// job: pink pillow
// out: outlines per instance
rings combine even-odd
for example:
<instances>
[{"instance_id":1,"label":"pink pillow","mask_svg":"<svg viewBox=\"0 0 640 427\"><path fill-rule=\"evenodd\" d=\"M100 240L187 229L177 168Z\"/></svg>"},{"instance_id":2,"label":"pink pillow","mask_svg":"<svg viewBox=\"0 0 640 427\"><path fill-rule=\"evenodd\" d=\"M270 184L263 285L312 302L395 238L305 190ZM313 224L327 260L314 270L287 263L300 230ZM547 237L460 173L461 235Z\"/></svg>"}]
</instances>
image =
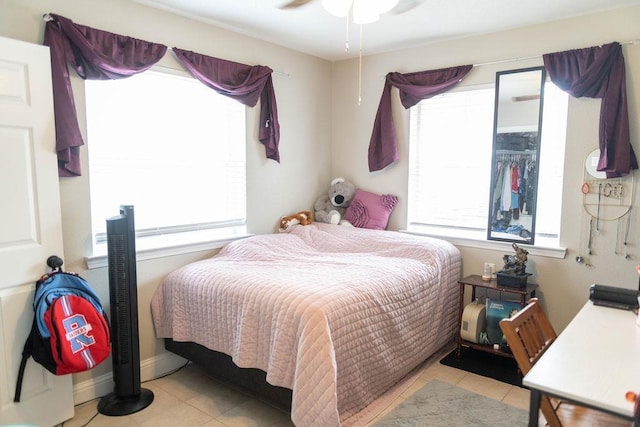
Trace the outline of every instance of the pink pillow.
<instances>
[{"instance_id":1,"label":"pink pillow","mask_svg":"<svg viewBox=\"0 0 640 427\"><path fill-rule=\"evenodd\" d=\"M384 230L387 226L389 217L395 206L398 200L397 196L387 194L383 195L379 195L358 189L353 199L345 212L344 218L351 223L354 227Z\"/></svg>"}]
</instances>

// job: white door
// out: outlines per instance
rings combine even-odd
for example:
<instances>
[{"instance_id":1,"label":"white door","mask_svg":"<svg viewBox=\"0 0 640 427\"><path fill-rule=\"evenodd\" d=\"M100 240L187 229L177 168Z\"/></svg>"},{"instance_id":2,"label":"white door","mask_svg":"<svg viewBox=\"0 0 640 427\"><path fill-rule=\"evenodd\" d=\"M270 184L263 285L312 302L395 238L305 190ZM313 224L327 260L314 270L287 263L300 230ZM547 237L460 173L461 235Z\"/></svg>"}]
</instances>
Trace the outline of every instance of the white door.
<instances>
[{"instance_id":1,"label":"white door","mask_svg":"<svg viewBox=\"0 0 640 427\"><path fill-rule=\"evenodd\" d=\"M72 379L70 375L54 376L30 359L26 367L22 388L21 402L13 403L15 387L22 349L33 319L32 303L36 280L46 272L46 258L55 254L64 259L63 252L57 161L54 147L55 141L49 48L0 37L0 424L25 423L41 426L52 426L73 417Z\"/></svg>"}]
</instances>

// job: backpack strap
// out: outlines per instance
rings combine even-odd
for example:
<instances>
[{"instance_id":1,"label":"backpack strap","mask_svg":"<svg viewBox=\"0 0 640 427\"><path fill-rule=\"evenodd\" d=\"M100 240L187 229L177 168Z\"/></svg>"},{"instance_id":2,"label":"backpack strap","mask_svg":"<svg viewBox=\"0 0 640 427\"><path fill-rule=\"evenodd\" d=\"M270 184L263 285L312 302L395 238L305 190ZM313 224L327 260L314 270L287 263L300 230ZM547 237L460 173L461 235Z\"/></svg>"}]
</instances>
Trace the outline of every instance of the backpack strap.
<instances>
[{"instance_id":1,"label":"backpack strap","mask_svg":"<svg viewBox=\"0 0 640 427\"><path fill-rule=\"evenodd\" d=\"M33 335L35 332L36 324L35 317L34 319L31 330L27 338L23 349L21 361L18 373L15 393L14 398L14 402L20 402L22 384L24 373L28 359L32 356L33 346Z\"/></svg>"},{"instance_id":2,"label":"backpack strap","mask_svg":"<svg viewBox=\"0 0 640 427\"><path fill-rule=\"evenodd\" d=\"M14 402L20 402L21 391L25 368L28 360L33 354L33 346L34 334L36 334L37 322L37 317L34 316L32 327L27 338L23 349L21 361L18 373L15 393L14 398ZM41 277L36 283L36 294L41 284L53 274L64 271L62 270L63 260L57 256L53 255L48 257L46 262L47 266L51 268L52 272Z\"/></svg>"}]
</instances>

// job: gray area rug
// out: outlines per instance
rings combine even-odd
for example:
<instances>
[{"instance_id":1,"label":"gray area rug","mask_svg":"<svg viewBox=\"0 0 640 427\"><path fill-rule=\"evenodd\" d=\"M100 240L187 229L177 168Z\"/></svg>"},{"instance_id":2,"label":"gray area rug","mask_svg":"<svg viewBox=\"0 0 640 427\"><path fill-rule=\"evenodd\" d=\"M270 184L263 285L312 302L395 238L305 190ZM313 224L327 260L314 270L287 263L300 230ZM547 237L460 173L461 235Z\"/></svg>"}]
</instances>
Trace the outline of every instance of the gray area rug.
<instances>
[{"instance_id":1,"label":"gray area rug","mask_svg":"<svg viewBox=\"0 0 640 427\"><path fill-rule=\"evenodd\" d=\"M432 380L382 419L374 427L390 426L395 427L421 426L453 427L462 426L479 426L503 427L526 426L528 421L528 412L498 401L437 380Z\"/></svg>"}]
</instances>

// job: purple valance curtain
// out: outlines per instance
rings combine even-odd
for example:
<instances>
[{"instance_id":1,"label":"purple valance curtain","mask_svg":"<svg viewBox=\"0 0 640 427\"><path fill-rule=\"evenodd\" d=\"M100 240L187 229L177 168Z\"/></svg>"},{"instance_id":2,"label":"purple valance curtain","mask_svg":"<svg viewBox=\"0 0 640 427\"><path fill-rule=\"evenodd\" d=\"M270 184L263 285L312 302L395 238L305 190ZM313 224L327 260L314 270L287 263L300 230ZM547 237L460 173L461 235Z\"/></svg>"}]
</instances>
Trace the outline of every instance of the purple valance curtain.
<instances>
[{"instance_id":1,"label":"purple valance curtain","mask_svg":"<svg viewBox=\"0 0 640 427\"><path fill-rule=\"evenodd\" d=\"M280 129L278 119L276 99L272 81L272 69L262 65L251 66L212 57L173 47L173 51L185 68L197 79L220 94L235 99L244 105L252 107L256 105L259 97L261 101L259 139L265 147L266 157L279 162L279 152L278 147L280 135Z\"/></svg>"},{"instance_id":2,"label":"purple valance curtain","mask_svg":"<svg viewBox=\"0 0 640 427\"><path fill-rule=\"evenodd\" d=\"M620 177L629 174L631 169L638 169L637 159L630 142L629 124L626 89L625 66L621 45L617 41L603 46L571 50L543 55L544 66L552 82L574 97L602 98L599 136L600 158L596 170L606 172L608 178Z\"/></svg>"},{"instance_id":3,"label":"purple valance curtain","mask_svg":"<svg viewBox=\"0 0 640 427\"><path fill-rule=\"evenodd\" d=\"M392 118L391 95L392 86L399 89L401 102L405 109L409 108L415 105L421 100L430 98L438 94L445 92L460 82L468 73L472 69L473 65L465 65L451 68L403 74L396 72L392 72L387 74L382 95L375 120L368 153L369 168L371 172L381 170L398 159L396 132Z\"/></svg>"},{"instance_id":4,"label":"purple valance curtain","mask_svg":"<svg viewBox=\"0 0 640 427\"><path fill-rule=\"evenodd\" d=\"M161 59L167 50L166 46L108 32L76 24L62 16L50 14L51 20L45 24L44 44L50 47L56 130L56 145L59 175L65 177L81 175L79 149L84 143L79 127L67 65L70 64L82 79L117 79L124 78L147 70Z\"/></svg>"}]
</instances>

